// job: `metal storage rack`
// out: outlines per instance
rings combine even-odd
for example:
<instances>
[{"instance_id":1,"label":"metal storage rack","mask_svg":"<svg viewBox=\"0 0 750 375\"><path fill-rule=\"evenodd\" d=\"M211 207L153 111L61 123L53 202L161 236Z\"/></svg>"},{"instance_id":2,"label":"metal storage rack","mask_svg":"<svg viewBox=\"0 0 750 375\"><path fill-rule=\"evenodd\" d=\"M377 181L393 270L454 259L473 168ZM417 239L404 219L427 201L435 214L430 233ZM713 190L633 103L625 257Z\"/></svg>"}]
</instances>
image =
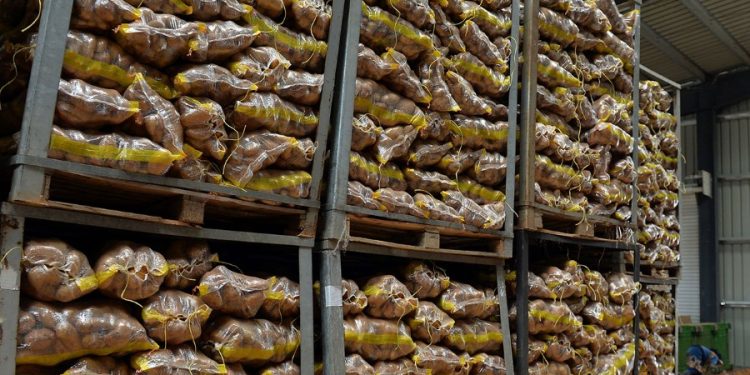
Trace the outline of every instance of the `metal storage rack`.
<instances>
[{"instance_id":1,"label":"metal storage rack","mask_svg":"<svg viewBox=\"0 0 750 375\"><path fill-rule=\"evenodd\" d=\"M333 134L331 138L327 198L322 209L322 226L318 235L318 246L320 250L321 314L321 323L324 369L326 375L336 375L344 373L344 340L341 294L341 260L345 251L469 264L495 265L496 269L496 279L501 308L501 322L504 338L504 356L509 374L514 372L507 300L505 289L505 260L512 256L515 179L506 177L505 191L506 199L506 219L503 231L491 231L452 223L381 212L348 205L346 201L351 139L351 121L354 110L355 82L357 74L357 48L359 41L361 13L360 1L348 1L345 16L346 24L342 30L340 43L339 66L336 79L340 84L337 88L331 124ZM397 225L402 234L421 232L420 246L407 245L397 242L373 240L369 238L349 236L350 222L363 214L368 217L370 225ZM517 128L518 104L518 91L514 89L518 84L518 56L520 25L520 0L512 0L512 13L510 69L511 88L508 98L508 120L509 130ZM498 241L495 251L472 251L440 249L440 234L484 238ZM506 160L514 160L516 153L516 132L509 131ZM515 163L509 161L506 176L515 176Z\"/></svg>"},{"instance_id":2,"label":"metal storage rack","mask_svg":"<svg viewBox=\"0 0 750 375\"><path fill-rule=\"evenodd\" d=\"M3 318L0 324L0 365L10 375L15 371L16 336L20 294L21 256L25 229L24 224L27 219L60 222L99 228L116 228L129 231L179 237L278 246L292 246L298 249L299 278L301 298L300 324L302 332L300 351L302 375L314 374L314 357L313 251L319 210L326 145L335 95L334 89L339 62L339 38L343 17L333 17L331 21L320 108L319 123L316 134L319 143L312 164L312 181L309 198L297 199L278 194L245 190L226 186L167 177L130 173L119 170L48 158L49 143L66 41L74 0L46 1L41 12L33 62L17 154L3 161L3 167L11 171L9 202L2 203L0 230L0 310ZM163 212L175 212L174 217L157 216L131 212L129 201L116 209L87 205L85 201L93 196L87 189L87 183L95 184L100 191L116 190L133 196L150 195L156 200L168 200L171 204ZM238 229L214 223L204 223L204 218L209 218L209 212L218 215L230 215L239 222L251 217L262 220L270 218L288 225L285 232ZM49 199L50 185L59 175L68 180L66 188L73 188L80 195L85 196L84 202L58 202ZM332 14L344 14L346 0L333 0Z\"/></svg>"}]
</instances>

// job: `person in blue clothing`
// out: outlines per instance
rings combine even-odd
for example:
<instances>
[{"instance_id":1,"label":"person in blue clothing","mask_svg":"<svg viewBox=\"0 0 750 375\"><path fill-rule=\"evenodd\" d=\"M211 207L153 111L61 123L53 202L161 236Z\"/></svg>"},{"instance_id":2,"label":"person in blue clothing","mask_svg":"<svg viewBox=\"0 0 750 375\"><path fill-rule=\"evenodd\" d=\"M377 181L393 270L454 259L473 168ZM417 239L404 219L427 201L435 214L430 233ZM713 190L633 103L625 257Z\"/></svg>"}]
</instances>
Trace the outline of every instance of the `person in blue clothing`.
<instances>
[{"instance_id":1,"label":"person in blue clothing","mask_svg":"<svg viewBox=\"0 0 750 375\"><path fill-rule=\"evenodd\" d=\"M693 345L688 348L687 355L687 364L688 368L683 375L693 375L716 374L720 373L723 369L723 363L720 355L716 351L700 345Z\"/></svg>"}]
</instances>

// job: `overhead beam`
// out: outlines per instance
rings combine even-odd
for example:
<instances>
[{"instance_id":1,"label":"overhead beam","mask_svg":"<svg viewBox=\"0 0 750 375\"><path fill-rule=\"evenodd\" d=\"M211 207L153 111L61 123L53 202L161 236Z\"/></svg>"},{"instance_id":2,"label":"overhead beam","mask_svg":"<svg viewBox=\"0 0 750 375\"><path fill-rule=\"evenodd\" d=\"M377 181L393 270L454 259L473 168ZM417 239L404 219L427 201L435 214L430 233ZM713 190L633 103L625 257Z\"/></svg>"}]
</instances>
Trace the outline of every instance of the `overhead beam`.
<instances>
[{"instance_id":1,"label":"overhead beam","mask_svg":"<svg viewBox=\"0 0 750 375\"><path fill-rule=\"evenodd\" d=\"M697 18L720 40L740 59L747 65L750 65L750 55L731 35L709 12L698 0L680 0L681 3Z\"/></svg>"},{"instance_id":2,"label":"overhead beam","mask_svg":"<svg viewBox=\"0 0 750 375\"><path fill-rule=\"evenodd\" d=\"M671 59L675 63L686 69L698 79L701 81L706 81L706 73L695 63L654 30L644 22L641 22L641 28L642 36L657 47Z\"/></svg>"}]
</instances>

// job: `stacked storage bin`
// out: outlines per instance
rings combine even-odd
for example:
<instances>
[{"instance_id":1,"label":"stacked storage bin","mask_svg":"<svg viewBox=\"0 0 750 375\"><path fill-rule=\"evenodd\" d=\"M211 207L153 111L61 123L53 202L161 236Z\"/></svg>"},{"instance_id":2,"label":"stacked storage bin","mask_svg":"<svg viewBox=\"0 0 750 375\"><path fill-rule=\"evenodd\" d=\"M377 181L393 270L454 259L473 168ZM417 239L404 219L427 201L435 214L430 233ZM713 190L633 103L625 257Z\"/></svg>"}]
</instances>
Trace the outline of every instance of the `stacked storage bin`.
<instances>
[{"instance_id":1,"label":"stacked storage bin","mask_svg":"<svg viewBox=\"0 0 750 375\"><path fill-rule=\"evenodd\" d=\"M505 219L503 184L507 166L506 153L508 132L506 95L510 88L508 59L510 52L510 0L473 2L469 0L434 1L399 0L385 2L363 1L358 60L350 161L348 203L366 208L470 225L477 228L500 229Z\"/></svg>"},{"instance_id":2,"label":"stacked storage bin","mask_svg":"<svg viewBox=\"0 0 750 375\"><path fill-rule=\"evenodd\" d=\"M565 263L562 268L551 266L540 269L539 275L529 272L529 338L528 357L530 374L574 374L579 375L597 373L626 374L633 370L635 355L635 344L633 322L636 313L633 307L632 300L638 289L631 276L620 273L610 273L606 278L599 272L571 260ZM515 271L507 275L510 289L515 292ZM510 313L511 320L516 320L516 308L514 304Z\"/></svg>"}]
</instances>

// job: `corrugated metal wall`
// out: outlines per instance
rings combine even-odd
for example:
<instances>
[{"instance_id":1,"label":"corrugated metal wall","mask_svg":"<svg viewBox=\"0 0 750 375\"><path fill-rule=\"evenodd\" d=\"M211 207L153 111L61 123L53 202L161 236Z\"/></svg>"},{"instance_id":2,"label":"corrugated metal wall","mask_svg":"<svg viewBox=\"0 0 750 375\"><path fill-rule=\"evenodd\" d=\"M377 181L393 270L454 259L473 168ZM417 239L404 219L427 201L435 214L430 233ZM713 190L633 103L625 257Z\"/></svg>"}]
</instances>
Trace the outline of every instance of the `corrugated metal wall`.
<instances>
[{"instance_id":1,"label":"corrugated metal wall","mask_svg":"<svg viewBox=\"0 0 750 375\"><path fill-rule=\"evenodd\" d=\"M721 301L750 302L750 117L727 119L722 116L746 112L750 112L750 100L727 108L720 113L717 123L717 141L716 154L718 184L717 189L717 213L719 245L719 284ZM730 334L731 359L739 366L750 366L750 309L734 306L724 306L722 310L722 320L732 323Z\"/></svg>"},{"instance_id":2,"label":"corrugated metal wall","mask_svg":"<svg viewBox=\"0 0 750 375\"><path fill-rule=\"evenodd\" d=\"M700 322L700 286L699 263L699 239L698 216L696 189L693 179L682 178L687 182L683 187L680 209L681 238L680 245L681 268L680 279L677 289L677 316L690 316L693 322ZM695 116L683 117L681 124L681 150L684 157L681 162L683 176L697 176L697 129Z\"/></svg>"}]
</instances>

